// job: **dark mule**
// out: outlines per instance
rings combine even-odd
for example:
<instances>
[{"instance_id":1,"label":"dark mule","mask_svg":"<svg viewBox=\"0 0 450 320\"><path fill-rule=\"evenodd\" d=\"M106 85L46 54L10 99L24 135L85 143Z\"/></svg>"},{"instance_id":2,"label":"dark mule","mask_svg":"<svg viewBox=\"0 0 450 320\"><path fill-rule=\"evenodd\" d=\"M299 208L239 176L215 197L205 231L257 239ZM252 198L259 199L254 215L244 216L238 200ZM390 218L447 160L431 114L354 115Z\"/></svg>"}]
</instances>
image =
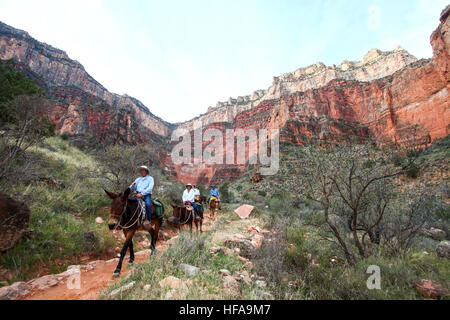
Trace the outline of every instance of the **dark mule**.
<instances>
[{"instance_id":1,"label":"dark mule","mask_svg":"<svg viewBox=\"0 0 450 320\"><path fill-rule=\"evenodd\" d=\"M172 205L173 211L173 216L169 220L170 223L176 226L180 229L184 225L188 225L189 223L191 233L193 228L193 221L196 227L196 231L202 232L203 216L202 212L200 215L201 219L196 219L197 215L193 209L189 210L184 206Z\"/></svg>"},{"instance_id":2,"label":"dark mule","mask_svg":"<svg viewBox=\"0 0 450 320\"><path fill-rule=\"evenodd\" d=\"M152 254L155 249L160 227L164 217L154 218L152 215L151 227L144 229L139 218L140 209L137 200L129 199L131 191L129 188L122 193L118 195L105 190L108 196L113 200L111 206L108 225L110 230L118 229L122 229L126 239L120 254L119 262L114 272L113 276L115 277L119 276L122 267L122 263L128 248L130 249L130 256L129 265L133 265L134 259L133 238L137 230L145 230L149 232L151 236L151 244Z\"/></svg>"},{"instance_id":3,"label":"dark mule","mask_svg":"<svg viewBox=\"0 0 450 320\"><path fill-rule=\"evenodd\" d=\"M199 202L202 204L206 204L207 203L207 199L206 196L200 196L199 198Z\"/></svg>"}]
</instances>

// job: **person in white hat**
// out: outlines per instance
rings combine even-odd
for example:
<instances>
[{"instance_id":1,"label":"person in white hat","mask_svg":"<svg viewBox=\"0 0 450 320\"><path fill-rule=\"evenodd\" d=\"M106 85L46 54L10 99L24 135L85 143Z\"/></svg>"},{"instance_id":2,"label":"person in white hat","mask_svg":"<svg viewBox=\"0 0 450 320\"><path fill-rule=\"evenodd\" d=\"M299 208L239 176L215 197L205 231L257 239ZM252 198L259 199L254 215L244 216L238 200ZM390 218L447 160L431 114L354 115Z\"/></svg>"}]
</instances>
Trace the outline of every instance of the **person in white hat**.
<instances>
[{"instance_id":1,"label":"person in white hat","mask_svg":"<svg viewBox=\"0 0 450 320\"><path fill-rule=\"evenodd\" d=\"M192 184L188 183L187 185L186 183L186 188L183 193L182 198L184 204L189 204L193 207L195 212L197 215L197 219L201 219L200 215L199 210L195 202L195 193L193 187L192 189Z\"/></svg>"},{"instance_id":2,"label":"person in white hat","mask_svg":"<svg viewBox=\"0 0 450 320\"><path fill-rule=\"evenodd\" d=\"M149 174L149 170L147 166L140 166L139 171L142 177L137 178L130 187L131 190L135 191L135 197L144 200L146 208L147 217L147 221L144 222L144 225L148 225L148 223L151 223L152 207L151 202L152 204L151 198L152 192L154 185L154 179Z\"/></svg>"}]
</instances>

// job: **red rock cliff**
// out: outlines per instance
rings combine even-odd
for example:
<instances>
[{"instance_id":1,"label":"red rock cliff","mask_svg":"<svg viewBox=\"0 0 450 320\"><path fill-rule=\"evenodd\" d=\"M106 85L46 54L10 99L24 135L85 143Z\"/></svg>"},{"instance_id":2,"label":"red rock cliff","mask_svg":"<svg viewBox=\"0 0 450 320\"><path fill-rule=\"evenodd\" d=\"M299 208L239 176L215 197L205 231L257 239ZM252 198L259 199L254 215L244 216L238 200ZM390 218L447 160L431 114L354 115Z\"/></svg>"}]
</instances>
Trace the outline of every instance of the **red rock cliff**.
<instances>
[{"instance_id":1,"label":"red rock cliff","mask_svg":"<svg viewBox=\"0 0 450 320\"><path fill-rule=\"evenodd\" d=\"M444 137L449 134L450 124L450 101L449 97L450 69L450 5L441 14L441 23L431 37L431 43L434 54L431 60L417 60L399 47L390 53L372 49L360 62L344 62L339 66L326 67L321 63L275 78L273 84L269 89L256 91L251 95L219 103L205 114L196 119L208 127L217 123L227 123L234 128L280 128L280 140L301 144L307 143L313 139L318 140L369 139L384 143L401 143L411 139L423 139L430 141ZM187 167L173 167L176 177L184 181L218 182L228 180L238 176L246 169L241 166L220 166ZM178 126L191 131L195 121L189 121Z\"/></svg>"},{"instance_id":2,"label":"red rock cliff","mask_svg":"<svg viewBox=\"0 0 450 320\"><path fill-rule=\"evenodd\" d=\"M109 106L114 109L127 109L134 117L132 120L153 133L162 136L167 136L170 130L170 124L155 116L138 100L126 95L123 96L111 93L87 73L84 68L80 63L69 58L65 52L44 43L38 41L33 38L26 32L14 28L0 22L0 60L7 60L12 59L34 74L42 79L51 87L68 87L77 88L84 92L104 101L105 105Z\"/></svg>"}]
</instances>

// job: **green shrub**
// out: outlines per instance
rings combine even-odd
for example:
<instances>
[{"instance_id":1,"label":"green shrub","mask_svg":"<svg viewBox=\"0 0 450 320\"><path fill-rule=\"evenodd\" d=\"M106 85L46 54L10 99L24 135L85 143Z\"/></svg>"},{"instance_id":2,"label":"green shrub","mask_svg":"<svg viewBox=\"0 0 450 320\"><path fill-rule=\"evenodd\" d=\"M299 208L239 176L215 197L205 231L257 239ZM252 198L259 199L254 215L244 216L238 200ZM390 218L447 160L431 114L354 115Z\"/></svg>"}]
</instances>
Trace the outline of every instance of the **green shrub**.
<instances>
[{"instance_id":1,"label":"green shrub","mask_svg":"<svg viewBox=\"0 0 450 320\"><path fill-rule=\"evenodd\" d=\"M258 193L258 195L265 197L267 194L267 192L263 190L259 190Z\"/></svg>"},{"instance_id":2,"label":"green shrub","mask_svg":"<svg viewBox=\"0 0 450 320\"><path fill-rule=\"evenodd\" d=\"M405 171L406 175L411 178L416 179L419 175L420 171L420 167L415 163L411 163Z\"/></svg>"}]
</instances>

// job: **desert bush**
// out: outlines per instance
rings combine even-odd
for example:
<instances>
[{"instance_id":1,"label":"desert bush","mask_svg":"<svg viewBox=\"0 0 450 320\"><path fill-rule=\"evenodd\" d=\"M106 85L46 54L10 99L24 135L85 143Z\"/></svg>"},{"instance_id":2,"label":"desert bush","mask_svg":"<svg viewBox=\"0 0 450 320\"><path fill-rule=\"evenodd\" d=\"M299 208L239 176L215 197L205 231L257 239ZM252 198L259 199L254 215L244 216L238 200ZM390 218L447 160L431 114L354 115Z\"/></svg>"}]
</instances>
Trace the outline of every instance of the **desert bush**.
<instances>
[{"instance_id":1,"label":"desert bush","mask_svg":"<svg viewBox=\"0 0 450 320\"><path fill-rule=\"evenodd\" d=\"M232 194L229 189L229 182L228 184L227 182L220 185L219 188L220 197L222 202L231 202L232 200Z\"/></svg>"},{"instance_id":2,"label":"desert bush","mask_svg":"<svg viewBox=\"0 0 450 320\"><path fill-rule=\"evenodd\" d=\"M55 126L44 115L48 112L49 105L47 100L38 95L29 96L25 95L21 95L4 104L2 108L7 110L8 114L7 121L2 121L0 128L0 179L4 183L15 179L24 173L32 171L35 163L31 158L27 157L27 150L40 142L45 138L53 135Z\"/></svg>"},{"instance_id":3,"label":"desert bush","mask_svg":"<svg viewBox=\"0 0 450 320\"><path fill-rule=\"evenodd\" d=\"M139 175L139 166L144 165L148 166L150 170L150 174L155 180L155 185L158 183L161 175L157 160L156 162L156 151L149 145L136 147L117 145L113 145L98 153L97 158L100 164L101 175L105 183L105 187L120 192L127 188Z\"/></svg>"},{"instance_id":4,"label":"desert bush","mask_svg":"<svg viewBox=\"0 0 450 320\"><path fill-rule=\"evenodd\" d=\"M313 146L305 148L300 186L298 193L320 205L323 219L319 219L317 227L333 235L335 244L343 253L348 263L355 264L357 257L362 258L367 257L380 244L383 219L390 214L394 215L399 212L398 208L394 208L392 203L394 196L392 180L407 169L413 161L409 161L408 167L399 168L392 163L390 154L369 146L359 145L331 147L325 149L320 149ZM414 220L414 230L424 223Z\"/></svg>"}]
</instances>

